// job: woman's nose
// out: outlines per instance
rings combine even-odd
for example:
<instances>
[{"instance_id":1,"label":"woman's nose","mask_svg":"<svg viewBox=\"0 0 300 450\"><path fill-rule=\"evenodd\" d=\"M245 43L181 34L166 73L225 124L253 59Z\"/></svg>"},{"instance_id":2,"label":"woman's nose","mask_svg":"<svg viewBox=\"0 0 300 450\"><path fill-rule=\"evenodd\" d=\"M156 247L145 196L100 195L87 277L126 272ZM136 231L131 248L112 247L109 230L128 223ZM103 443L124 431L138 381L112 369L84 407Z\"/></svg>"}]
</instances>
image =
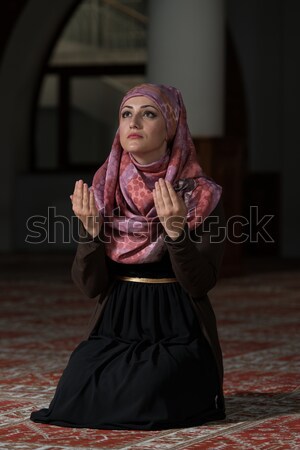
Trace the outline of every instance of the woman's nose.
<instances>
[{"instance_id":1,"label":"woman's nose","mask_svg":"<svg viewBox=\"0 0 300 450\"><path fill-rule=\"evenodd\" d=\"M138 128L139 126L139 119L137 115L132 115L130 122L130 127L133 128Z\"/></svg>"}]
</instances>

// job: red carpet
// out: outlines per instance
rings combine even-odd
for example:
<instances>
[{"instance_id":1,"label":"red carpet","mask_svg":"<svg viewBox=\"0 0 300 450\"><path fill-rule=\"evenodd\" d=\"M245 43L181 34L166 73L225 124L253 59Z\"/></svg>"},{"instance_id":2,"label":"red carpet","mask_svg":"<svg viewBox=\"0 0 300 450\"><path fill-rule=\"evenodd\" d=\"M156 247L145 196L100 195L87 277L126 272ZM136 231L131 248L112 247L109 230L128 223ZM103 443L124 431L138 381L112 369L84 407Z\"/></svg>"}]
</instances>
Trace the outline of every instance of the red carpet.
<instances>
[{"instance_id":1,"label":"red carpet","mask_svg":"<svg viewBox=\"0 0 300 450\"><path fill-rule=\"evenodd\" d=\"M26 277L15 276L3 275L0 282L1 308L1 377L1 401L0 449L44 450L69 449L117 449L121 450L176 449L198 450L202 449L229 450L254 449L263 450L300 449L299 386L300 382L299 319L300 275L297 271L268 273L232 279L222 279L210 295L218 318L220 336L225 359L225 390L227 406L227 420L200 427L159 431L136 431L71 429L35 424L28 419L31 411L48 405L58 380L72 350L81 338L92 304L84 301L69 279L69 268L68 263L61 272L57 271L50 276L37 270L35 275L29 271Z\"/></svg>"}]
</instances>

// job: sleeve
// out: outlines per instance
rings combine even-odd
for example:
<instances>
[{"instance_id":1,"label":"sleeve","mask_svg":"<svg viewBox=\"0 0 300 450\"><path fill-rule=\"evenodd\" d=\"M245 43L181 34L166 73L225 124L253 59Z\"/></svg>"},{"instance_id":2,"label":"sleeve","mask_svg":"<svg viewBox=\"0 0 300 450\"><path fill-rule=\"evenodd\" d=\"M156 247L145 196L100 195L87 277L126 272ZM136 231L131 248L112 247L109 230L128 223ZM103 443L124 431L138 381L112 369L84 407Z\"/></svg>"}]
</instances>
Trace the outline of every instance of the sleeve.
<instances>
[{"instance_id":1,"label":"sleeve","mask_svg":"<svg viewBox=\"0 0 300 450\"><path fill-rule=\"evenodd\" d=\"M183 233L176 239L172 240L165 232L165 240L175 275L182 287L194 298L203 297L207 292L213 288L216 283L219 273L222 261L224 251L226 234L226 225L223 207L221 199L213 211L195 230L190 230L186 222Z\"/></svg>"},{"instance_id":2,"label":"sleeve","mask_svg":"<svg viewBox=\"0 0 300 450\"><path fill-rule=\"evenodd\" d=\"M110 278L105 259L105 246L101 232L94 238L85 230L81 222L80 223L79 242L72 266L71 273L72 278L76 286L89 298L93 298L97 296L107 289L110 283Z\"/></svg>"}]
</instances>

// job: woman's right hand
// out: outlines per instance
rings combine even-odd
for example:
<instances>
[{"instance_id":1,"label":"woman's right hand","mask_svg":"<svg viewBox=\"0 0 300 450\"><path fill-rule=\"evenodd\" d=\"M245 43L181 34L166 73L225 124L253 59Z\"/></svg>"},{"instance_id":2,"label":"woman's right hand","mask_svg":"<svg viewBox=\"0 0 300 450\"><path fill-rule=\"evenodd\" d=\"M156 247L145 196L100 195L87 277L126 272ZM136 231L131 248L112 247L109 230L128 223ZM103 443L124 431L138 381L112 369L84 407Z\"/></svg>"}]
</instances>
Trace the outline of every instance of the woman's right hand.
<instances>
[{"instance_id":1,"label":"woman's right hand","mask_svg":"<svg viewBox=\"0 0 300 450\"><path fill-rule=\"evenodd\" d=\"M94 194L92 190L89 191L88 186L83 180L76 181L73 193L70 197L72 204L72 208L74 213L81 221L83 225L86 230L93 238L97 236L100 232L103 221L102 217L97 208L95 202Z\"/></svg>"}]
</instances>

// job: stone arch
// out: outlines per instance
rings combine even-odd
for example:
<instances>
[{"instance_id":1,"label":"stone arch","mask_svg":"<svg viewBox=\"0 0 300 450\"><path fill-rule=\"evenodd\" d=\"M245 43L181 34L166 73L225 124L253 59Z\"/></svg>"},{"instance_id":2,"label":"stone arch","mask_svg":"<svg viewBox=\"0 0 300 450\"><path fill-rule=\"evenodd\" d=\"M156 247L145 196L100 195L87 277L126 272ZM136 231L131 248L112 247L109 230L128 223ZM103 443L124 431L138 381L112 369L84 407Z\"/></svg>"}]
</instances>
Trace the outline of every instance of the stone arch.
<instances>
[{"instance_id":1,"label":"stone arch","mask_svg":"<svg viewBox=\"0 0 300 450\"><path fill-rule=\"evenodd\" d=\"M2 60L0 71L0 125L1 129L0 137L2 180L2 186L6 187L0 191L0 250L11 250L13 246L13 230L11 225L14 209L18 207L18 199L14 199L14 189L16 173L27 170L29 164L31 127L33 110L41 81L42 70L60 33L70 16L81 0L58 0L50 2L46 0L29 0L16 23L6 47Z\"/></svg>"}]
</instances>

